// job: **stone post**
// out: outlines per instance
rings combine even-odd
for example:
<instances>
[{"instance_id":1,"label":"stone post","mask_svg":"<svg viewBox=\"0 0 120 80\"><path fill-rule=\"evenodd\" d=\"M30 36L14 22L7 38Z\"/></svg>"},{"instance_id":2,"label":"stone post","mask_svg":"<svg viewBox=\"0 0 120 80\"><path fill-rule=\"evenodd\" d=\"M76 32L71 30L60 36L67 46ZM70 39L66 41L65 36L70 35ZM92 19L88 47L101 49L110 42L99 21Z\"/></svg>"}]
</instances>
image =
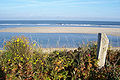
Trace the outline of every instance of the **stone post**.
<instances>
[{"instance_id":1,"label":"stone post","mask_svg":"<svg viewBox=\"0 0 120 80\"><path fill-rule=\"evenodd\" d=\"M97 53L98 65L99 67L97 68L102 68L104 66L107 53L108 46L109 42L109 40L106 35L105 33L98 33L98 46Z\"/></svg>"}]
</instances>

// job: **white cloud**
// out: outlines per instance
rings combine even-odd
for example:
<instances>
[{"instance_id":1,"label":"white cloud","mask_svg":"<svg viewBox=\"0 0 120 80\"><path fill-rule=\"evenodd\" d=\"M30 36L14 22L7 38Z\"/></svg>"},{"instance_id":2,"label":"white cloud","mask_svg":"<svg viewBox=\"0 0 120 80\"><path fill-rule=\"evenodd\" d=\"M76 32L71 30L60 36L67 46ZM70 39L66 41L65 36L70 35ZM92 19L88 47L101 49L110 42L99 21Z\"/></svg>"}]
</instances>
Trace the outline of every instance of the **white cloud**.
<instances>
[{"instance_id":1,"label":"white cloud","mask_svg":"<svg viewBox=\"0 0 120 80\"><path fill-rule=\"evenodd\" d=\"M52 0L48 2L48 1L41 0L43 1L39 0L13 0L18 2L17 5L13 5L9 7L9 6L7 7L12 8L16 8L31 7L44 7L55 6L53 7L62 6L75 7L79 7L79 5L88 5L99 4L103 5L102 4L112 3L116 3L120 2L120 0L113 0L115 1L111 0L106 0L102 1L104 0L99 1L101 0L97 1L99 0L94 1L96 0L92 1L94 0L88 1L81 0L83 1L79 0ZM21 3L24 2L24 4Z\"/></svg>"},{"instance_id":2,"label":"white cloud","mask_svg":"<svg viewBox=\"0 0 120 80\"><path fill-rule=\"evenodd\" d=\"M30 0L31 3L30 4L34 6L68 6L80 4L82 5L83 3L83 5L86 4L90 5L97 4L103 4L112 3L116 3L120 2L120 0L113 0L115 1L111 0L113 1L109 0L106 0L102 1L104 0L98 1L99 0L93 1L87 1L73 0L58 0L54 1L56 0L52 1L52 0L48 2L46 1Z\"/></svg>"}]
</instances>

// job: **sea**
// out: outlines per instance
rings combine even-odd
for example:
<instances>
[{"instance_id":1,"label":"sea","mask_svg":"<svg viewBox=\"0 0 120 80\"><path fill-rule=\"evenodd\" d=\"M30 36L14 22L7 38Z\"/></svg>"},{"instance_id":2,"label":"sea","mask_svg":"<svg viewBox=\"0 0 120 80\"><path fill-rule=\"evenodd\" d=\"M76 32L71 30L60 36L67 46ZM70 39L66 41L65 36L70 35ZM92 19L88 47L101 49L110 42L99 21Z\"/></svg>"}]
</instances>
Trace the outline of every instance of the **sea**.
<instances>
[{"instance_id":1,"label":"sea","mask_svg":"<svg viewBox=\"0 0 120 80\"><path fill-rule=\"evenodd\" d=\"M86 44L92 41L97 41L98 37L97 36L99 35L95 34L86 34L82 33L84 34L78 33L46 33L48 32L44 33L21 33L5 32L0 32L0 49L2 49L4 45L5 40L6 41L9 41L12 37L17 36L21 36L23 35L28 38L31 43L34 42L38 43L36 44L44 48L62 48L60 47L69 48L74 48L78 47L82 44ZM0 20L0 30L7 28L24 27L91 27L108 28L120 28L120 22L114 21L80 21L64 20ZM120 36L117 36L107 35L109 39L110 43L111 46L116 47L120 47Z\"/></svg>"}]
</instances>

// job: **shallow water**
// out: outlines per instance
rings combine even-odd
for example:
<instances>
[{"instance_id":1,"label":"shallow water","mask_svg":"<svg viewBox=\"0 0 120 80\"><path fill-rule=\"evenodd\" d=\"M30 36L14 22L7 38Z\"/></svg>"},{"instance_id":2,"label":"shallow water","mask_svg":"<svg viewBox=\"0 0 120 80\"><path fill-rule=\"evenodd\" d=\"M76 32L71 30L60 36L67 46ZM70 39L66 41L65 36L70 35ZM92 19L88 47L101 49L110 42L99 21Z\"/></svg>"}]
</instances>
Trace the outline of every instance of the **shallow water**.
<instances>
[{"instance_id":1,"label":"shallow water","mask_svg":"<svg viewBox=\"0 0 120 80\"><path fill-rule=\"evenodd\" d=\"M90 41L97 41L97 35L95 34L87 34L71 33L14 33L4 32L0 32L0 46L2 49L3 45L2 45L4 41L8 41L9 40L14 36L19 36L24 35L24 36L29 38L30 42L37 42L37 44L38 44L44 48L50 48L63 47L72 48L79 47L80 44L85 43L85 44ZM120 41L119 43L120 39L120 36L112 36L108 35L109 41L110 39L110 44L114 47L120 47Z\"/></svg>"}]
</instances>

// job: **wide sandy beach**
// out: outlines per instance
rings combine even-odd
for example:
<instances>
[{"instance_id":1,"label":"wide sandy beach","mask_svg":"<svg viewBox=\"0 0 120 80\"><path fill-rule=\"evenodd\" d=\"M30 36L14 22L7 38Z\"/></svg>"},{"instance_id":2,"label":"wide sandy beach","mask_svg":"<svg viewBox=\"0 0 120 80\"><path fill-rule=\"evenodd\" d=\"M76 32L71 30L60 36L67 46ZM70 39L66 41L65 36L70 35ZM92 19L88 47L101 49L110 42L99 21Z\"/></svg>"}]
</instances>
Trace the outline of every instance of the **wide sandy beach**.
<instances>
[{"instance_id":1,"label":"wide sandy beach","mask_svg":"<svg viewBox=\"0 0 120 80\"><path fill-rule=\"evenodd\" d=\"M111 35L120 36L120 28L100 28L86 27L21 27L17 28L8 28L0 30L0 32L11 32L26 33L87 33L91 34L104 33Z\"/></svg>"}]
</instances>

